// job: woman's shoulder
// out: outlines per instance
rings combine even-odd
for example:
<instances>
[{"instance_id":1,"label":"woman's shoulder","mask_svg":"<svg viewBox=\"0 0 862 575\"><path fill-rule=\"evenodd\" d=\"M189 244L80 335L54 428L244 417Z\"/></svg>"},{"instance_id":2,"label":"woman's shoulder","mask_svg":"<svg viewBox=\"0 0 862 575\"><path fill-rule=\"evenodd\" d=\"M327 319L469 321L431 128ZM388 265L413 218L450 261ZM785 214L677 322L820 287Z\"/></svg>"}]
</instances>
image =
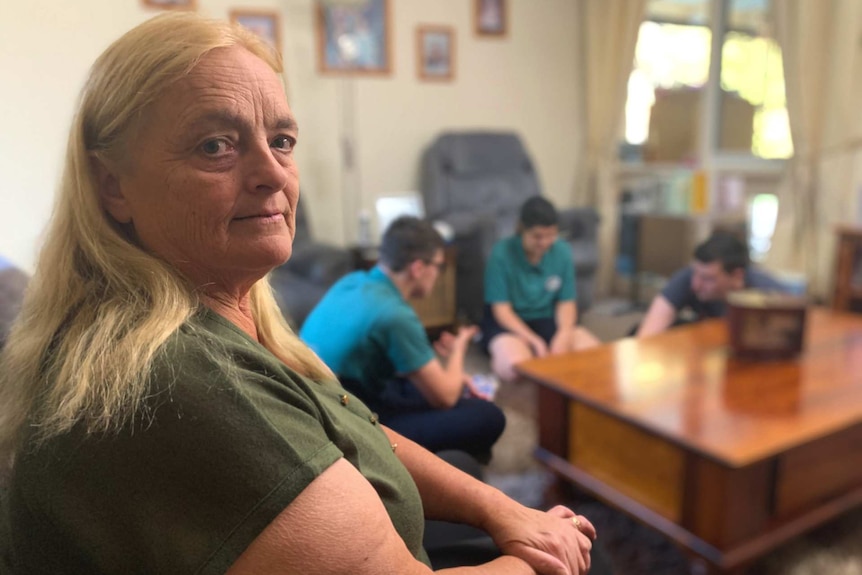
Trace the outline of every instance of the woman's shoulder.
<instances>
[{"instance_id":1,"label":"woman's shoulder","mask_svg":"<svg viewBox=\"0 0 862 575\"><path fill-rule=\"evenodd\" d=\"M206 370L209 374L217 373L231 355L231 351L239 346L239 338L232 333L228 326L222 324L204 312L199 312L184 323L167 339L154 358L153 372L157 373L165 368L174 373L191 369L195 371Z\"/></svg>"},{"instance_id":2,"label":"woman's shoulder","mask_svg":"<svg viewBox=\"0 0 862 575\"><path fill-rule=\"evenodd\" d=\"M276 385L299 396L310 396L309 389L315 384L307 380L282 362L268 350L226 319L208 310L204 310L194 315L169 337L154 359L151 371L151 383L156 392L175 388L178 384L188 393L199 393L203 390L222 389L236 390L249 384Z\"/></svg>"},{"instance_id":3,"label":"woman's shoulder","mask_svg":"<svg viewBox=\"0 0 862 575\"><path fill-rule=\"evenodd\" d=\"M116 431L91 433L82 424L26 453L17 461L13 482L18 507L37 511L19 519L28 527L66 521L72 524L87 515L89 534L107 538L108 544L94 537L74 545L91 545L88 557L115 551L110 544L127 549L143 549L157 540L158 553L122 554L111 558L122 572L204 572L213 562L231 564L241 550L317 476L343 454L325 433L322 399L316 396L313 386L286 368L276 373L276 361L263 361L264 353L250 354L244 340L228 326L194 317L174 332L156 355L152 374L153 385L134 417ZM63 493L64 505L51 510L39 506L55 493ZM165 527L152 518L170 518L171 537L166 540L160 534ZM339 406L337 398L329 397L326 405ZM133 533L121 527L126 524L137 525Z\"/></svg>"}]
</instances>

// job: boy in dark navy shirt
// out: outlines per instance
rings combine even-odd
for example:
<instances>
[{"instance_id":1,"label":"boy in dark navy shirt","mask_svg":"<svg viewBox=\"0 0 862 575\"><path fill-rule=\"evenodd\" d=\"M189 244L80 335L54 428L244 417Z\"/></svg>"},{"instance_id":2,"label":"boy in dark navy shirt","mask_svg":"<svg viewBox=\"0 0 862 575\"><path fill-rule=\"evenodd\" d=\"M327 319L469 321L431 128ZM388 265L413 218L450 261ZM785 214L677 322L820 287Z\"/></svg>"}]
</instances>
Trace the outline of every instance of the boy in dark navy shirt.
<instances>
[{"instance_id":1,"label":"boy in dark navy shirt","mask_svg":"<svg viewBox=\"0 0 862 575\"><path fill-rule=\"evenodd\" d=\"M656 334L682 322L677 314L684 310L691 310L694 321L706 318L721 317L725 314L725 302L728 292L745 288L754 288L766 290L788 291L787 287L764 272L751 267L746 246L732 233L718 231L696 248L692 264L674 274L665 286L660 294L655 297L637 331L638 337Z\"/></svg>"}]
</instances>

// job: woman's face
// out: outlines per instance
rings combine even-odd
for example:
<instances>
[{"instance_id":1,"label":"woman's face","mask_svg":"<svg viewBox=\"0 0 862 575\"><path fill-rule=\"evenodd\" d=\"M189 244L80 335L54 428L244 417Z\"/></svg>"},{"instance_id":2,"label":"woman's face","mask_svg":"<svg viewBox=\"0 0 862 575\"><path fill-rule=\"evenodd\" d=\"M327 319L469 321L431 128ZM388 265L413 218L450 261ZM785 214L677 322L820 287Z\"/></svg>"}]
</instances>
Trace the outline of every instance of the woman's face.
<instances>
[{"instance_id":1,"label":"woman's face","mask_svg":"<svg viewBox=\"0 0 862 575\"><path fill-rule=\"evenodd\" d=\"M185 77L170 87L142 116L138 129L126 144L124 163L116 174L100 178L102 205L119 222L132 225L139 242L150 251L165 259L197 284L228 290L245 289L290 257L295 223L295 211L299 194L298 174L293 154L298 132L279 78L265 62L241 47L214 49Z\"/></svg>"}]
</instances>

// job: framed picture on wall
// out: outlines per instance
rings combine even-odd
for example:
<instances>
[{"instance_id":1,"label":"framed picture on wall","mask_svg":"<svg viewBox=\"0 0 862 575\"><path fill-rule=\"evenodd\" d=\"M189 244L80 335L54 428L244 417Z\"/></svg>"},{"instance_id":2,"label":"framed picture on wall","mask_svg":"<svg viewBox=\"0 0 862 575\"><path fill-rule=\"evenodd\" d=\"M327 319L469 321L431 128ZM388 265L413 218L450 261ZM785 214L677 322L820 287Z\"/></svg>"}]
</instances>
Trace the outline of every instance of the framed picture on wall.
<instances>
[{"instance_id":1,"label":"framed picture on wall","mask_svg":"<svg viewBox=\"0 0 862 575\"><path fill-rule=\"evenodd\" d=\"M420 79L430 81L450 81L454 78L455 42L454 28L447 26L419 26L417 32L418 75Z\"/></svg>"},{"instance_id":2,"label":"framed picture on wall","mask_svg":"<svg viewBox=\"0 0 862 575\"><path fill-rule=\"evenodd\" d=\"M196 9L196 0L141 0L144 6L165 9Z\"/></svg>"},{"instance_id":3,"label":"framed picture on wall","mask_svg":"<svg viewBox=\"0 0 862 575\"><path fill-rule=\"evenodd\" d=\"M281 53L280 30L280 26L279 17L277 12L247 10L230 10L230 20L239 24L253 32L265 40L279 53Z\"/></svg>"},{"instance_id":4,"label":"framed picture on wall","mask_svg":"<svg viewBox=\"0 0 862 575\"><path fill-rule=\"evenodd\" d=\"M507 32L508 23L507 4L507 0L474 0L474 6L475 28L477 35L481 36L504 37Z\"/></svg>"},{"instance_id":5,"label":"framed picture on wall","mask_svg":"<svg viewBox=\"0 0 862 575\"><path fill-rule=\"evenodd\" d=\"M347 74L388 74L391 68L390 55L389 0L351 0L351 2L338 2L330 0L317 0L317 35L319 68L322 73Z\"/></svg>"}]
</instances>

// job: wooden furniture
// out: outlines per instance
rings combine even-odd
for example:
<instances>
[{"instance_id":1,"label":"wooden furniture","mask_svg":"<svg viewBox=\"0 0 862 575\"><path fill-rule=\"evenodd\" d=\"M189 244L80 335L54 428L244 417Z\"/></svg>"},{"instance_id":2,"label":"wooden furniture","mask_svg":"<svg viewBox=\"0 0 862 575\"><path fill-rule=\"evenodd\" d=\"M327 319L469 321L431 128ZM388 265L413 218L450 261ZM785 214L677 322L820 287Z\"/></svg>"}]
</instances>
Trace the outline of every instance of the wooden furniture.
<instances>
[{"instance_id":1,"label":"wooden furniture","mask_svg":"<svg viewBox=\"0 0 862 575\"><path fill-rule=\"evenodd\" d=\"M718 573L735 572L779 544L862 503L862 316L817 308L809 311L806 329L806 348L797 359L757 363L731 357L727 343L727 327L722 319L706 321L640 340L630 338L579 353L530 360L517 366L520 374L539 385L540 438L536 456L559 475L655 528L705 560L703 565Z\"/></svg>"},{"instance_id":2,"label":"wooden furniture","mask_svg":"<svg viewBox=\"0 0 862 575\"><path fill-rule=\"evenodd\" d=\"M726 231L734 234L746 244L747 222L745 217L733 214L680 214L644 213L626 215L623 224L626 228L620 248L623 256L631 259L631 277L629 283L629 294L632 304L639 305L644 297L648 296L647 303L655 295L651 289L644 293L643 284L650 285L654 276L668 278L691 263L696 248L716 230Z\"/></svg>"},{"instance_id":3,"label":"wooden furniture","mask_svg":"<svg viewBox=\"0 0 862 575\"><path fill-rule=\"evenodd\" d=\"M426 329L453 327L456 323L456 267L457 249L449 244L444 250L446 265L445 269L438 277L432 292L424 298L411 299L410 302Z\"/></svg>"},{"instance_id":4,"label":"wooden furniture","mask_svg":"<svg viewBox=\"0 0 862 575\"><path fill-rule=\"evenodd\" d=\"M668 277L691 263L695 249L715 231L720 230L730 232L739 237L741 241L746 242L746 220L743 216L718 214L641 214L637 222L636 272L640 273L647 272L661 276Z\"/></svg>"},{"instance_id":5,"label":"wooden furniture","mask_svg":"<svg viewBox=\"0 0 862 575\"><path fill-rule=\"evenodd\" d=\"M862 311L862 227L841 226L836 230L837 238L836 270L832 305L835 310L845 310Z\"/></svg>"},{"instance_id":6,"label":"wooden furniture","mask_svg":"<svg viewBox=\"0 0 862 575\"><path fill-rule=\"evenodd\" d=\"M444 253L447 268L439 275L432 291L427 297L411 299L410 303L416 312L427 331L435 333L441 329L453 327L456 323L456 265L457 249L454 245L445 246ZM353 255L355 269L369 269L377 264L378 254L376 248L366 248L354 247L350 250Z\"/></svg>"}]
</instances>

